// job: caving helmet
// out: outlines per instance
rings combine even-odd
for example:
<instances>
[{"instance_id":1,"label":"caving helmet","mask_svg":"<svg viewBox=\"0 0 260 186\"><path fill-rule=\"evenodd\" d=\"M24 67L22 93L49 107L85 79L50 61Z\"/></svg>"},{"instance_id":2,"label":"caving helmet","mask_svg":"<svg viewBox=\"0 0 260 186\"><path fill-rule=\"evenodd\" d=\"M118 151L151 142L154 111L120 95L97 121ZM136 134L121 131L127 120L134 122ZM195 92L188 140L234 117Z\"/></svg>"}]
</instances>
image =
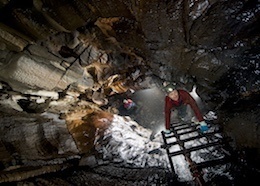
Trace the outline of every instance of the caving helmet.
<instances>
[{"instance_id":1,"label":"caving helmet","mask_svg":"<svg viewBox=\"0 0 260 186\"><path fill-rule=\"evenodd\" d=\"M174 83L170 83L165 86L163 87L165 88L163 88L166 93L169 93L173 91L174 90L176 90L176 84Z\"/></svg>"}]
</instances>

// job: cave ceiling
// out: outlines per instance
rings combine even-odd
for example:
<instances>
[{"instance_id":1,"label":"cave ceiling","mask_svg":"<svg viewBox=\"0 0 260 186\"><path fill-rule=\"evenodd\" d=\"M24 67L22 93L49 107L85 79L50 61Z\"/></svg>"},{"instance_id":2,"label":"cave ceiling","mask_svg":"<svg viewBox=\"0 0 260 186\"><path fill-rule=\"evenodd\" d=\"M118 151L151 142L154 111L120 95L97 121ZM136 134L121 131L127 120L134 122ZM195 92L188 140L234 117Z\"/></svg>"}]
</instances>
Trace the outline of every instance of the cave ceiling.
<instances>
[{"instance_id":1,"label":"cave ceiling","mask_svg":"<svg viewBox=\"0 0 260 186\"><path fill-rule=\"evenodd\" d=\"M104 1L91 1L77 0L73 1L61 0L55 2L46 0L27 0L22 2L15 0L1 0L1 36L1 52L2 58L1 79L7 82L14 88L32 89L63 90L73 84L85 91L87 86L97 91L101 86L107 94L111 93L112 84L118 87L120 83L125 86L114 92L125 91L130 85L133 89L140 88L140 83L151 77L161 82L166 81L175 81L183 87L190 89L192 85L196 84L200 92L207 92L204 99L211 99L209 94L219 94L218 88L228 94L238 94L246 92L258 91L258 79L259 69L258 65L259 53L259 2L255 0L242 0L238 1L212 0L159 1L155 0L149 1L114 0ZM40 70L42 75L50 78L47 74L51 73L50 83L40 78ZM31 65L35 74L28 75L25 71ZM19 72L14 71L14 66L20 67ZM26 78L35 79L30 81Z\"/></svg>"}]
</instances>

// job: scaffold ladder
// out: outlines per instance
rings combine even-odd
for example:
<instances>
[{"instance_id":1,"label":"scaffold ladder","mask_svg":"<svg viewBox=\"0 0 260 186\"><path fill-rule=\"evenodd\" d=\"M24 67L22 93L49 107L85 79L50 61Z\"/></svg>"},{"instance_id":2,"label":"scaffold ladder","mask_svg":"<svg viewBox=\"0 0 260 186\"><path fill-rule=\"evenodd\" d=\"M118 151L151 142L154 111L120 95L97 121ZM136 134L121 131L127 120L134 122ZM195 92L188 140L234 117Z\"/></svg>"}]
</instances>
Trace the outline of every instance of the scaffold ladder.
<instances>
[{"instance_id":1,"label":"scaffold ladder","mask_svg":"<svg viewBox=\"0 0 260 186\"><path fill-rule=\"evenodd\" d=\"M216 134L220 134L220 130L210 131L205 133L201 133L199 129L197 124L190 122L180 122L176 123L172 123L171 126L169 135L162 131L162 135L164 142L163 146L166 150L168 156L171 169L175 175L175 170L173 161L172 157L180 155L183 155L185 159L189 166L189 169L197 185L202 186L207 185L203 177L203 173L202 169L207 167L211 167L222 164L227 163L230 159L230 155L226 149L227 142L224 138L220 138L216 137ZM198 150L210 148L210 147L214 147L219 149L224 155L222 158L215 159L197 163L191 158L191 153ZM194 140L198 140L204 138L205 143L198 145L190 147L186 147L185 144ZM172 152L170 150L174 145L178 145L180 150ZM184 136L189 136L185 139ZM174 138L176 140L169 140Z\"/></svg>"}]
</instances>

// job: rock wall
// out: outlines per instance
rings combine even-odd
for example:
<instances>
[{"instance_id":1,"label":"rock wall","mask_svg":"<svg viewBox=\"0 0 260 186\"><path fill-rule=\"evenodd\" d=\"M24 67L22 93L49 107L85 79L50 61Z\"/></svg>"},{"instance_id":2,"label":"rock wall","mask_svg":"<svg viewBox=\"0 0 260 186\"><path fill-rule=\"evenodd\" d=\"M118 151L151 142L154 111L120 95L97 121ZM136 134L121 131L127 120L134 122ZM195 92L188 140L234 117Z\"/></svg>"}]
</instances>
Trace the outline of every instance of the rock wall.
<instances>
[{"instance_id":1,"label":"rock wall","mask_svg":"<svg viewBox=\"0 0 260 186\"><path fill-rule=\"evenodd\" d=\"M21 157L16 157L16 152L20 152L27 159L49 158L54 159L61 156L69 157L83 152L87 153L92 146L95 128L85 120L91 119L86 116L94 111L107 111L111 114L118 113L109 101L117 94L126 94L156 85L160 88L165 81L175 81L182 88L189 90L195 85L205 107L209 110L216 110L220 123L237 144L233 147L259 149L259 115L259 16L260 5L258 0L185 0L169 1L153 0L149 1L141 0L125 0L90 1L76 0L71 1L63 0L54 1L42 0L0 0L0 70L1 142L1 151L2 167L6 168L10 162L20 161ZM84 134L80 134L81 129L92 135L88 148L76 142L85 139ZM41 171L62 169L61 165L57 167L47 167ZM49 122L46 117L50 112L54 112ZM64 115L69 113L71 117L66 119ZM241 130L246 133L245 137L240 134ZM86 111L82 104L92 111Z\"/></svg>"}]
</instances>

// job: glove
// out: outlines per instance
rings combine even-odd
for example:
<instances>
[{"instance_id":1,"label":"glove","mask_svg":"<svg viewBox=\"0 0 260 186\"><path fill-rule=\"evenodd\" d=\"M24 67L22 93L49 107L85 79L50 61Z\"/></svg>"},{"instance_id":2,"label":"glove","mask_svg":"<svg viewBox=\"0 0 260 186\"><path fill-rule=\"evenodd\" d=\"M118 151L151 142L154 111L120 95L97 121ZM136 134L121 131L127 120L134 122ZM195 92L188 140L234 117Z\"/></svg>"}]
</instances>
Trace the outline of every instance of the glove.
<instances>
[{"instance_id":1,"label":"glove","mask_svg":"<svg viewBox=\"0 0 260 186\"><path fill-rule=\"evenodd\" d=\"M192 123L199 124L199 122L197 118L196 117L192 117L191 120Z\"/></svg>"},{"instance_id":2,"label":"glove","mask_svg":"<svg viewBox=\"0 0 260 186\"><path fill-rule=\"evenodd\" d=\"M171 132L171 131L167 129L165 130L164 131L165 134L170 134Z\"/></svg>"},{"instance_id":3,"label":"glove","mask_svg":"<svg viewBox=\"0 0 260 186\"><path fill-rule=\"evenodd\" d=\"M200 123L199 121L200 126L200 130L202 133L208 131L209 128L208 127L206 122L205 121L201 121Z\"/></svg>"}]
</instances>

